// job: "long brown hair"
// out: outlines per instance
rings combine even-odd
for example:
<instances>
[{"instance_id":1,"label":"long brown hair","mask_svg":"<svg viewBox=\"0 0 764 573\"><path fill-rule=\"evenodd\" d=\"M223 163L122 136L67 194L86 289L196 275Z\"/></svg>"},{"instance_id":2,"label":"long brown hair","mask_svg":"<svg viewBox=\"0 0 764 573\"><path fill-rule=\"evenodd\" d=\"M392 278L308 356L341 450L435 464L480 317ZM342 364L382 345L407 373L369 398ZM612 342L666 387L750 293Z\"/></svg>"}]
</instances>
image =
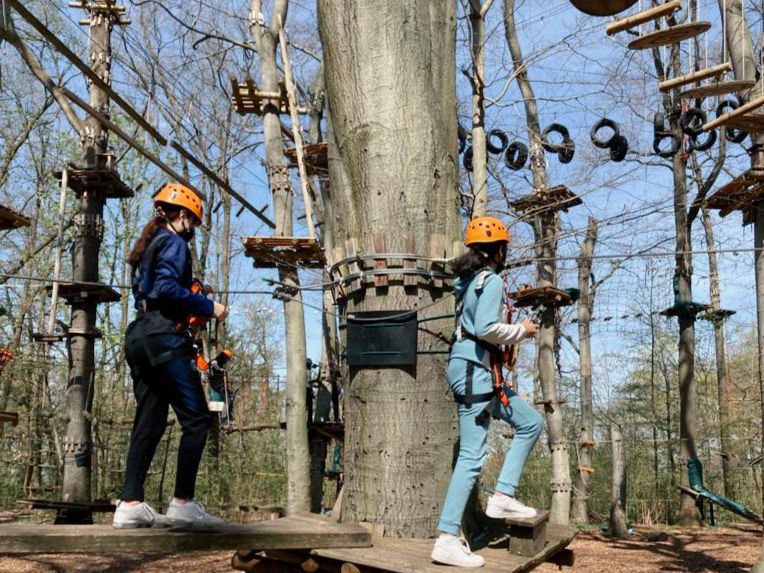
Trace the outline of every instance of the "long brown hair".
<instances>
[{"instance_id":1,"label":"long brown hair","mask_svg":"<svg viewBox=\"0 0 764 573\"><path fill-rule=\"evenodd\" d=\"M170 221L175 220L178 216L181 209L170 205L163 205L161 209L161 214L156 214L144 227L139 237L126 259L127 263L133 268L137 267L149 243L155 234Z\"/></svg>"}]
</instances>

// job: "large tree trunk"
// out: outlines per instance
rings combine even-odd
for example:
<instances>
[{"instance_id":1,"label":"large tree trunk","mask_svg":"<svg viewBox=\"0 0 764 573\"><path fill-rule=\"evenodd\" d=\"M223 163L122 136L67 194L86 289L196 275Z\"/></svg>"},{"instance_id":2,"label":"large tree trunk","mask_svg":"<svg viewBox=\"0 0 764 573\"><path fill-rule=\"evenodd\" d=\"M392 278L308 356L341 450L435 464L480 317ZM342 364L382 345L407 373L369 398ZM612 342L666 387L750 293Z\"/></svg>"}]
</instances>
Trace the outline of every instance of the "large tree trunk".
<instances>
[{"instance_id":1,"label":"large tree trunk","mask_svg":"<svg viewBox=\"0 0 764 573\"><path fill-rule=\"evenodd\" d=\"M309 453L307 433L306 388L306 350L304 312L300 291L283 303L286 335L287 388L286 429L287 457L287 514L307 512L310 508L309 483ZM270 185L274 200L275 236L291 236L293 232L292 212L293 198L287 166L285 162L281 132L281 123L277 106L267 106L263 118L266 165ZM260 59L261 87L266 92L278 92L278 71L276 59L279 31L286 19L287 0L277 0L270 23L267 27L262 20L260 0L252 0L251 14L252 30ZM279 281L290 286L299 287L299 279L295 269L284 266L279 268Z\"/></svg>"},{"instance_id":2,"label":"large tree trunk","mask_svg":"<svg viewBox=\"0 0 764 573\"><path fill-rule=\"evenodd\" d=\"M91 413L95 382L95 339L91 336L74 335L70 338L71 362L65 400L68 421L64 443L64 464L62 496L65 501L91 501L92 459ZM75 282L99 282L99 253L103 230L103 216L104 198L101 192L82 193L79 213L75 216L75 237L72 265L72 277ZM89 10L90 28L89 59L91 67L106 84L110 83L112 15L109 10L95 9ZM105 168L108 149L108 133L95 118L88 118L85 123L84 156L87 169ZM96 325L97 303L91 299L73 302L70 329L76 332L94 332ZM105 92L91 82L89 88L89 105L108 114L109 101Z\"/></svg>"},{"instance_id":3,"label":"large tree trunk","mask_svg":"<svg viewBox=\"0 0 764 573\"><path fill-rule=\"evenodd\" d=\"M734 499L735 497L732 462L732 447L729 405L727 387L728 373L725 350L724 324L722 319L718 318L713 321L716 363L717 385L717 395L719 415L719 427L721 446L722 472L724 491L725 496ZM709 209L702 207L702 219L708 251L709 265L709 278L712 310L717 311L721 310L718 264L712 223Z\"/></svg>"},{"instance_id":4,"label":"large tree trunk","mask_svg":"<svg viewBox=\"0 0 764 573\"><path fill-rule=\"evenodd\" d=\"M578 317L580 380L580 422L579 467L574 486L575 493L572 511L572 520L577 523L588 523L589 474L584 468L592 468L594 437L592 402L592 368L590 323L593 306L593 298L590 286L592 267L592 258L597 238L597 219L589 216L586 235L578 262L578 287L580 291L580 297L578 301Z\"/></svg>"},{"instance_id":5,"label":"large tree trunk","mask_svg":"<svg viewBox=\"0 0 764 573\"><path fill-rule=\"evenodd\" d=\"M611 501L608 532L611 537L618 538L624 538L628 535L625 510L626 500L625 457L623 448L622 435L619 425L613 422L610 427L610 434L612 458L612 480Z\"/></svg>"},{"instance_id":6,"label":"large tree trunk","mask_svg":"<svg viewBox=\"0 0 764 573\"><path fill-rule=\"evenodd\" d=\"M543 310L537 341L536 368L546 407L545 412L548 439L552 457L552 477L550 481L552 496L550 519L553 523L565 525L569 523L571 487L568 446L565 434L557 387L555 361L556 311L553 307ZM514 21L515 0L504 0L503 8L506 39L512 57L514 69L525 107L527 128L530 144L530 155L534 192L544 192L548 187L548 177L543 149L536 101L523 59ZM554 210L534 218L535 253L538 258L537 269L538 287L550 286L557 287L556 259L559 223L559 216Z\"/></svg>"},{"instance_id":7,"label":"large tree trunk","mask_svg":"<svg viewBox=\"0 0 764 573\"><path fill-rule=\"evenodd\" d=\"M448 245L458 238L460 226L457 193L457 134L455 96L455 42L456 2L439 0L318 0L319 29L325 58L325 80L332 131L329 144L330 176L335 209L337 243L354 238L361 252L373 252L372 234L385 233L388 252L411 252L404 243L405 235L412 234L415 252L426 255L432 233L444 233ZM352 368L345 386L345 488L342 519L384 523L387 535L426 538L433 534L449 479L456 426L455 408L445 396L444 355L420 353L416 368ZM392 278L388 289L368 289L347 300L345 311L417 308L440 296L425 286L405 288ZM419 330L418 350L443 349L450 324ZM452 300L447 297L423 314L435 314L454 310Z\"/></svg>"},{"instance_id":8,"label":"large tree trunk","mask_svg":"<svg viewBox=\"0 0 764 573\"><path fill-rule=\"evenodd\" d=\"M751 39L744 12L744 2L740 0L719 0L719 5L726 27L726 41L736 80L756 79L756 60ZM754 254L756 286L758 342L758 371L762 413L761 420L762 427L761 432L762 448L764 452L764 258L761 250L764 246L764 207L759 203L753 207L754 213L754 234L756 250ZM764 164L764 134L752 134L752 141L757 146L751 156L751 166L761 168ZM752 572L764 573L764 544L763 542L758 562L754 565ZM764 93L764 84L761 77L756 86L748 95L751 100ZM762 488L762 502L764 505L764 488Z\"/></svg>"}]
</instances>

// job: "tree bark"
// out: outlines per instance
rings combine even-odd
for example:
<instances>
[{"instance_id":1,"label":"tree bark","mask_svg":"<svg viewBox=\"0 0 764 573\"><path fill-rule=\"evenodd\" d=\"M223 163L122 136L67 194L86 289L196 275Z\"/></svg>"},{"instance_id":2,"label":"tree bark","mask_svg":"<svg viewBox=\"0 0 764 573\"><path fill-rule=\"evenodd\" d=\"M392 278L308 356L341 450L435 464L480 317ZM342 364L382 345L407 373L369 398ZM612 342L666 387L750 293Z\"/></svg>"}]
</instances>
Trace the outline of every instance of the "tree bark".
<instances>
[{"instance_id":1,"label":"tree bark","mask_svg":"<svg viewBox=\"0 0 764 573\"><path fill-rule=\"evenodd\" d=\"M578 287L580 291L580 297L578 301L578 316L580 383L580 439L578 460L580 467L588 468L592 467L594 434L594 423L592 407L592 371L590 323L594 300L589 286L592 272L592 258L597 239L598 228L597 219L589 216L586 235L578 262ZM575 492L571 518L576 523L588 523L589 473L579 468L574 485Z\"/></svg>"},{"instance_id":2,"label":"tree bark","mask_svg":"<svg viewBox=\"0 0 764 573\"><path fill-rule=\"evenodd\" d=\"M65 400L68 421L64 441L64 463L62 497L64 501L91 501L92 455L91 414L95 383L95 339L91 336L74 335L70 338L71 362ZM103 234L103 217L104 197L102 192L90 192L81 194L79 211L75 218L74 248L72 258L72 277L75 282L99 282L98 266L100 246ZM89 61L94 71L109 85L110 81L112 13L97 6L88 10L90 26ZM103 169L106 165L108 133L95 118L89 117L85 122L83 152L87 169ZM73 300L70 330L77 332L93 332L96 326L97 303L91 299ZM109 101L105 92L93 83L89 83L89 105L108 114Z\"/></svg>"},{"instance_id":3,"label":"tree bark","mask_svg":"<svg viewBox=\"0 0 764 573\"><path fill-rule=\"evenodd\" d=\"M309 449L307 431L306 388L306 350L304 312L300 290L283 303L285 324L287 376L286 440L287 446L287 514L310 511ZM275 236L291 236L293 232L293 198L288 170L284 157L280 116L276 105L266 106L263 121L267 171L274 202ZM279 30L286 20L288 0L276 0L270 24L266 27L261 10L261 0L251 0L251 29L260 59L261 87L266 92L278 92L278 74L276 50L278 45ZM291 287L299 287L299 279L296 268L279 266L279 280Z\"/></svg>"},{"instance_id":4,"label":"tree bark","mask_svg":"<svg viewBox=\"0 0 764 573\"><path fill-rule=\"evenodd\" d=\"M548 437L552 458L552 476L550 483L552 494L550 521L557 524L565 525L569 524L571 485L568 448L559 401L555 371L556 309L548 308L542 312L537 342L536 369L544 399L547 403L545 410ZM506 40L512 57L514 69L525 107L527 128L530 144L531 171L533 176L534 192L543 193L548 187L548 177L541 139L537 104L527 73L516 31L514 16L515 0L504 0L503 8ZM535 253L538 259L537 267L538 287L557 286L556 257L558 239L559 219L557 212L551 211L546 214L534 218L533 223L535 243Z\"/></svg>"},{"instance_id":5,"label":"tree bark","mask_svg":"<svg viewBox=\"0 0 764 573\"><path fill-rule=\"evenodd\" d=\"M726 29L726 43L736 80L756 79L756 59L750 34L745 17L743 0L719 0L719 6ZM761 447L764 452L764 258L760 249L754 253L756 286L758 344L758 372L762 414L761 418L762 428L761 438L762 442ZM754 211L754 233L755 247L759 249L764 248L764 209L760 202L751 207ZM751 155L751 167L761 167L764 163L764 134L751 134L752 142L757 146ZM751 572L764 573L764 543L763 541L758 562L754 566ZM761 78L748 95L751 100L764 93L764 85ZM764 503L764 488L762 488L762 503Z\"/></svg>"},{"instance_id":6,"label":"tree bark","mask_svg":"<svg viewBox=\"0 0 764 573\"><path fill-rule=\"evenodd\" d=\"M621 430L619 425L613 422L610 427L610 434L612 457L612 484L611 501L608 532L611 537L618 538L625 538L628 534L625 510L626 498L625 461Z\"/></svg>"},{"instance_id":7,"label":"tree bark","mask_svg":"<svg viewBox=\"0 0 764 573\"><path fill-rule=\"evenodd\" d=\"M404 237L412 233L415 252L426 254L431 233L444 233L448 246L458 239L460 227L457 188L457 138L455 84L455 42L456 2L439 0L388 0L318 0L319 29L325 60L325 81L331 128L329 146L330 178L337 224L335 243L354 238L361 252L373 253L373 233L385 233L389 252L407 252ZM387 536L424 538L433 535L449 478L456 427L455 407L445 398L444 355L420 353L416 368L351 368L345 386L345 480L342 519L384 523ZM368 289L347 300L344 312L383 309L413 309L436 300L440 303L428 309L426 315L453 311L453 300L423 286L406 288L392 278L387 289ZM443 349L450 325L419 329L418 350Z\"/></svg>"}]
</instances>

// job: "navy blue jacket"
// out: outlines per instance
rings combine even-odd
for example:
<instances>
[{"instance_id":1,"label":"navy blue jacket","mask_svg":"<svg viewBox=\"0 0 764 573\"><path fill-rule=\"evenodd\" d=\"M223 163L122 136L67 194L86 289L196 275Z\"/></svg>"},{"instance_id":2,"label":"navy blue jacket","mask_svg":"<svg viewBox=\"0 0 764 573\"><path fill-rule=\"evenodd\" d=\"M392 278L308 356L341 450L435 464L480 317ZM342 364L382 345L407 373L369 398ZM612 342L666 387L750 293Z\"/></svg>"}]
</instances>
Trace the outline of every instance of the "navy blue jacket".
<instances>
[{"instance_id":1,"label":"navy blue jacket","mask_svg":"<svg viewBox=\"0 0 764 573\"><path fill-rule=\"evenodd\" d=\"M214 316L214 306L211 300L200 294L195 294L190 291L192 279L192 268L189 246L181 237L164 228L158 231L149 243L156 240L163 241L154 253L152 271L147 273L147 267L152 263L144 256L139 265L139 273L134 269L131 278L131 286L136 308L140 308L139 302L145 298L161 305L162 314L180 321L190 314L210 317Z\"/></svg>"}]
</instances>

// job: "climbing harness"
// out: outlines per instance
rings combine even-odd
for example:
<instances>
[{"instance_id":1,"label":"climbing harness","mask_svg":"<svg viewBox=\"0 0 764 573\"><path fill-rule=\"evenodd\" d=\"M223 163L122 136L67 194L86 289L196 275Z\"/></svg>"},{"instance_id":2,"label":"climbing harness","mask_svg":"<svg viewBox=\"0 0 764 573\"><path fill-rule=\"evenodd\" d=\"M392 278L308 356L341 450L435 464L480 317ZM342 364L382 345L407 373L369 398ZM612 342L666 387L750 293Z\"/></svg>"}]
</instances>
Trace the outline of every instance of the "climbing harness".
<instances>
[{"instance_id":1,"label":"climbing harness","mask_svg":"<svg viewBox=\"0 0 764 573\"><path fill-rule=\"evenodd\" d=\"M476 424L483 424L492 417L499 418L498 407L500 402L503 407L509 406L508 386L505 384L502 367L512 368L516 359L516 347L513 345L506 348L489 343L468 332L461 323L461 317L464 294L457 298L456 311L456 323L449 350L449 355L454 343L458 340L465 338L472 341L489 353L490 365L493 387L491 392L473 394L474 363L468 360L466 368L466 382L464 395L454 394L454 398L457 403L469 406L478 403L488 402L476 418ZM489 269L483 269L471 280L478 280L475 288L476 292L480 292L486 279L494 272ZM511 308L508 308L508 320L511 324ZM504 280L504 291L507 292L507 285Z\"/></svg>"}]
</instances>

